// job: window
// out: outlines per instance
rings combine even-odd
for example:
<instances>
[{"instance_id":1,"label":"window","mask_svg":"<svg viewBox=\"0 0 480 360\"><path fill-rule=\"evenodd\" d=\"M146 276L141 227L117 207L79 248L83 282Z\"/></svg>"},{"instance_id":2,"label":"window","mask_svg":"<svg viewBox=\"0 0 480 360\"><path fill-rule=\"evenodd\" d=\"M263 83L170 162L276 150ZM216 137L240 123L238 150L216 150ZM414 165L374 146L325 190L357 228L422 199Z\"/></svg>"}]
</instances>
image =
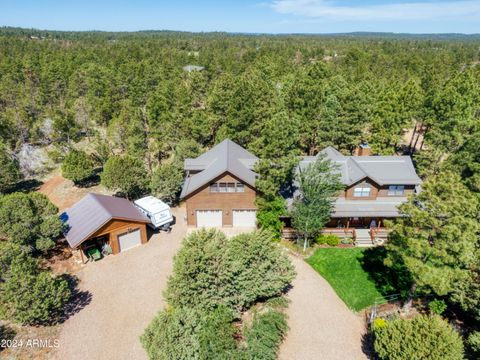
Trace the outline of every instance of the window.
<instances>
[{"instance_id":1,"label":"window","mask_svg":"<svg viewBox=\"0 0 480 360\"><path fill-rule=\"evenodd\" d=\"M368 197L370 196L371 188L369 187L357 187L353 189L355 190L354 191L353 196L356 197Z\"/></svg>"},{"instance_id":2,"label":"window","mask_svg":"<svg viewBox=\"0 0 480 360\"><path fill-rule=\"evenodd\" d=\"M238 183L230 182L228 183L222 182L218 183L211 183L210 186L210 192L212 192L219 193L217 192L225 193L244 192L245 190L245 185L242 183Z\"/></svg>"},{"instance_id":3,"label":"window","mask_svg":"<svg viewBox=\"0 0 480 360\"><path fill-rule=\"evenodd\" d=\"M391 196L403 196L404 194L404 186L402 185L390 185L388 191L388 195Z\"/></svg>"}]
</instances>

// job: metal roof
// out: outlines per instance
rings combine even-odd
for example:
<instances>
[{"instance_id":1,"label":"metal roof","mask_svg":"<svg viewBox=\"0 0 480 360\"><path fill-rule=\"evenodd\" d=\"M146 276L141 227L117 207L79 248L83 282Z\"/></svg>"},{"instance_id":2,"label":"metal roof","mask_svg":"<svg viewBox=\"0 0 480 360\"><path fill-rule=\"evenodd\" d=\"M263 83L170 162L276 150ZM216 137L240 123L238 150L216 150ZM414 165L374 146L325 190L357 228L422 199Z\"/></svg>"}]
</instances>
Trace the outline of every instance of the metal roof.
<instances>
[{"instance_id":1,"label":"metal roof","mask_svg":"<svg viewBox=\"0 0 480 360\"><path fill-rule=\"evenodd\" d=\"M229 139L226 139L195 159L185 159L184 168L187 171L201 171L188 177L185 180L180 197L183 198L194 192L226 172L229 173L253 187L255 186L255 181L258 175L252 170L258 158L239 145Z\"/></svg>"},{"instance_id":2,"label":"metal roof","mask_svg":"<svg viewBox=\"0 0 480 360\"><path fill-rule=\"evenodd\" d=\"M345 185L349 186L367 177L371 179L380 185L417 185L421 184L421 180L416 173L410 156L345 156L330 146L325 149L318 154L325 154L327 158L337 165L341 176L341 180ZM318 155L314 157L310 156L303 158L299 165L300 170L304 168L317 159Z\"/></svg>"},{"instance_id":3,"label":"metal roof","mask_svg":"<svg viewBox=\"0 0 480 360\"><path fill-rule=\"evenodd\" d=\"M67 226L65 236L69 244L73 249L86 240L108 222L113 219L118 219L148 223L149 219L127 199L91 193L84 197L72 207L68 209L60 216L62 220Z\"/></svg>"},{"instance_id":4,"label":"metal roof","mask_svg":"<svg viewBox=\"0 0 480 360\"><path fill-rule=\"evenodd\" d=\"M376 200L348 200L344 198L338 198L335 202L333 211L331 215L332 218L355 217L397 217L401 216L398 210L398 206L407 201L406 197L394 197L386 199L377 198Z\"/></svg>"}]
</instances>

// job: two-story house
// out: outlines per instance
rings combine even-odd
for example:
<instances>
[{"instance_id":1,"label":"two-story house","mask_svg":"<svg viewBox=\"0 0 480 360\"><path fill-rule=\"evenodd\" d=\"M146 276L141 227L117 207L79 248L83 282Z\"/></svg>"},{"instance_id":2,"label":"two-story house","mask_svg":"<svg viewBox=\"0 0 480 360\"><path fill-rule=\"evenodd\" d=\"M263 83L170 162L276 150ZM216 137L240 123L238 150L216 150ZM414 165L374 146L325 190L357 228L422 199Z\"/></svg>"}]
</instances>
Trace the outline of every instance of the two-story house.
<instances>
[{"instance_id":1,"label":"two-story house","mask_svg":"<svg viewBox=\"0 0 480 360\"><path fill-rule=\"evenodd\" d=\"M399 217L398 206L407 201L408 195L417 191L421 181L416 172L410 156L371 156L369 146L363 143L357 150L357 156L345 156L330 146L320 152L335 164L340 173L341 181L345 186L345 190L341 192L335 202L331 219L327 226L326 232L343 233L354 236L360 243L363 239L368 243L381 231L384 220ZM317 160L318 155L304 157L299 164L300 169L305 167Z\"/></svg>"},{"instance_id":2,"label":"two-story house","mask_svg":"<svg viewBox=\"0 0 480 360\"><path fill-rule=\"evenodd\" d=\"M255 200L257 192L255 185L257 174L252 170L258 158L231 140L226 139L195 159L185 159L184 168L186 175L180 198L186 203L187 225L199 227L256 227L256 209Z\"/></svg>"}]
</instances>

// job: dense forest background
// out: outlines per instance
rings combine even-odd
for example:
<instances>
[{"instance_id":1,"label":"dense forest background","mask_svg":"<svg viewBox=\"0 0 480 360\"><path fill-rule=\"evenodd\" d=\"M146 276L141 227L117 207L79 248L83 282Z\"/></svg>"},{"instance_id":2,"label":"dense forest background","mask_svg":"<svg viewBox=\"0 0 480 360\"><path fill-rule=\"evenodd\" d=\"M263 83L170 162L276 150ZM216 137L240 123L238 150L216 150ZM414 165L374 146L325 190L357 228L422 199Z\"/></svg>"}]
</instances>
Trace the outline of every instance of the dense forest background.
<instances>
[{"instance_id":1,"label":"dense forest background","mask_svg":"<svg viewBox=\"0 0 480 360\"><path fill-rule=\"evenodd\" d=\"M105 158L112 153L126 153L145 162L148 172L153 173L182 141L194 142L202 147L212 145L228 137L251 150L262 158L279 158L291 153L312 154L329 144L348 154L362 140L368 141L376 154L390 154L413 151L413 147L424 150L418 161L422 175L430 171L447 155L469 146L478 139L479 123L480 41L474 37L433 38L409 37L400 39L378 36L293 36L233 35L220 33L198 34L166 32L113 33L91 32L80 33L35 31L5 28L0 31L0 137L4 150L16 156L26 153L35 158L33 150L24 146L49 146L49 157L58 160L72 144L86 140L88 150ZM205 67L199 71L185 71L183 67L190 64ZM30 164L24 164L24 173L28 174Z\"/></svg>"}]
</instances>

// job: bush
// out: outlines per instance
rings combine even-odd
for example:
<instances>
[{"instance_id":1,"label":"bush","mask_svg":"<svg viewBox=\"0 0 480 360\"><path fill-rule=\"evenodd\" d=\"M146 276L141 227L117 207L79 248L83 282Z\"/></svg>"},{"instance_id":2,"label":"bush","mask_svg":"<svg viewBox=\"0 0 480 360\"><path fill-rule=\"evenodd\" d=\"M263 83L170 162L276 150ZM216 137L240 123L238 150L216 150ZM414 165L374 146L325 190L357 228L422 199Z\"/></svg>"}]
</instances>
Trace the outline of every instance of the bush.
<instances>
[{"instance_id":1,"label":"bush","mask_svg":"<svg viewBox=\"0 0 480 360\"><path fill-rule=\"evenodd\" d=\"M445 311L447 307L446 303L442 300L434 299L436 300L432 300L428 305L429 308L431 313L433 314L440 315Z\"/></svg>"},{"instance_id":2,"label":"bush","mask_svg":"<svg viewBox=\"0 0 480 360\"><path fill-rule=\"evenodd\" d=\"M418 316L411 320L397 319L387 322L386 326L374 329L375 338L374 345L375 350L378 354L380 359L389 360L400 360L411 359L434 360L441 359L458 360L463 359L464 350L462 341L459 334L445 321L436 315L434 316Z\"/></svg>"},{"instance_id":3,"label":"bush","mask_svg":"<svg viewBox=\"0 0 480 360\"><path fill-rule=\"evenodd\" d=\"M21 245L25 245L29 246L33 249L44 251L49 249L54 246L54 238L58 237L63 229L63 225L57 214L58 208L51 203L45 195L36 192L30 193L14 193L0 197L0 237L4 237L11 241Z\"/></svg>"},{"instance_id":4,"label":"bush","mask_svg":"<svg viewBox=\"0 0 480 360\"><path fill-rule=\"evenodd\" d=\"M333 234L321 234L317 236L316 241L317 244L325 244L331 246L338 246L340 242L340 241L339 237Z\"/></svg>"},{"instance_id":5,"label":"bush","mask_svg":"<svg viewBox=\"0 0 480 360\"><path fill-rule=\"evenodd\" d=\"M32 325L52 322L63 310L65 305L70 298L71 291L66 280L52 276L49 272L40 270L37 261L33 258L18 245L9 243L3 243L0 247L0 317L24 324L30 324Z\"/></svg>"},{"instance_id":6,"label":"bush","mask_svg":"<svg viewBox=\"0 0 480 360\"><path fill-rule=\"evenodd\" d=\"M271 201L261 198L257 198L257 204L258 208L257 215L257 223L259 227L270 231L274 234L276 238L280 238L283 225L279 218L281 216L286 214L286 209L285 200L280 197L276 197Z\"/></svg>"},{"instance_id":7,"label":"bush","mask_svg":"<svg viewBox=\"0 0 480 360\"><path fill-rule=\"evenodd\" d=\"M94 175L94 164L91 158L83 151L71 149L63 161L62 166L62 176L72 181L76 184L84 183L86 180Z\"/></svg>"},{"instance_id":8,"label":"bush","mask_svg":"<svg viewBox=\"0 0 480 360\"><path fill-rule=\"evenodd\" d=\"M480 358L480 331L473 331L468 337L466 342L469 350L472 356L476 358Z\"/></svg>"},{"instance_id":9,"label":"bush","mask_svg":"<svg viewBox=\"0 0 480 360\"><path fill-rule=\"evenodd\" d=\"M135 158L128 156L112 156L106 161L101 178L101 183L109 189L122 192L130 199L143 194L147 186L147 174L143 162Z\"/></svg>"},{"instance_id":10,"label":"bush","mask_svg":"<svg viewBox=\"0 0 480 360\"><path fill-rule=\"evenodd\" d=\"M205 313L200 310L181 308L161 311L148 326L141 337L141 341L150 359L218 359L218 360L239 358L239 354L234 337L235 329L232 323L232 314L225 308L219 308L209 313Z\"/></svg>"},{"instance_id":11,"label":"bush","mask_svg":"<svg viewBox=\"0 0 480 360\"><path fill-rule=\"evenodd\" d=\"M248 359L257 360L276 360L279 346L288 328L285 314L271 310L261 314L255 314L252 324L244 330L244 334L247 347L246 351Z\"/></svg>"},{"instance_id":12,"label":"bush","mask_svg":"<svg viewBox=\"0 0 480 360\"><path fill-rule=\"evenodd\" d=\"M265 299L280 295L285 288L295 276L294 269L288 258L282 254L280 248L274 243L272 234L264 231L258 231L247 234L242 234L227 240L224 234L215 230L207 230L203 229L189 235L174 260L174 272L169 280L166 294L167 302L176 307L198 307L210 310L222 305L238 313L260 299Z\"/></svg>"}]
</instances>

